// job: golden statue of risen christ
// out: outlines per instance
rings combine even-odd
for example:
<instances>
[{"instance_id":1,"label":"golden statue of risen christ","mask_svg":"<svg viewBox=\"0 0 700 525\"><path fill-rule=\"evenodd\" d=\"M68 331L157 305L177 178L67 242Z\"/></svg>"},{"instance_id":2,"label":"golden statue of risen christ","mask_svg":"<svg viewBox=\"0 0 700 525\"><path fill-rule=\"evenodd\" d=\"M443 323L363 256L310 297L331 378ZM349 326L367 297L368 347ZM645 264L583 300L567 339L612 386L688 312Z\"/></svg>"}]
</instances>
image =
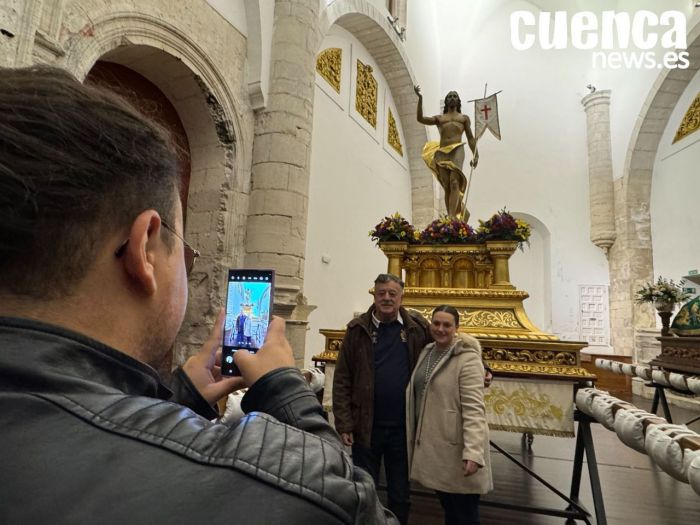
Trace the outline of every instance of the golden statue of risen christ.
<instances>
[{"instance_id":1,"label":"golden statue of risen christ","mask_svg":"<svg viewBox=\"0 0 700 525\"><path fill-rule=\"evenodd\" d=\"M479 156L475 139L471 130L469 117L461 113L461 101L458 94L454 91L450 91L445 97L443 114L424 118L422 108L422 96L419 85L413 88L418 96L417 111L417 120L425 125L437 125L440 135L440 141L431 141L426 144L423 151L423 158L445 191L445 203L448 215L459 220L468 221L469 216L464 197L467 187L467 179L462 170L465 156L462 137L466 133L467 143L473 154L473 160L469 163L474 169L477 165Z\"/></svg>"}]
</instances>

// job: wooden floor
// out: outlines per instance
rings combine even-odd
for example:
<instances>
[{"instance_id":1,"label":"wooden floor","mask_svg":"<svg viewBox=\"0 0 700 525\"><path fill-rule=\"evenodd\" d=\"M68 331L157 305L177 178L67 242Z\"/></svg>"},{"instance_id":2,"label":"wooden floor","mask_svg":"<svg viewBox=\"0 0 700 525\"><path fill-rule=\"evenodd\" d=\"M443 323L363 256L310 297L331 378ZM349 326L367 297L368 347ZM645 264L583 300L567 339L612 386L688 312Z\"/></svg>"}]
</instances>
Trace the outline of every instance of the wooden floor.
<instances>
[{"instance_id":1,"label":"wooden floor","mask_svg":"<svg viewBox=\"0 0 700 525\"><path fill-rule=\"evenodd\" d=\"M700 524L700 498L689 485L675 480L653 464L648 457L629 448L620 442L615 433L595 423L592 429L608 524L615 525L629 524L638 525L675 525ZM563 493L569 495L575 445L575 439L553 438L536 435L530 451L523 442L520 434L492 431L491 440L533 470ZM496 451L492 451L492 465L495 489L483 500L566 509L566 503ZM482 525L497 524L539 525L565 524L564 518L508 511L481 505ZM413 495L410 525L442 525L442 509L434 495L418 496ZM596 523L587 469L584 465L580 499L592 515L591 523ZM674 423L682 423L699 414L671 406ZM635 397L632 402L641 408L650 409L650 400ZM700 434L700 421L689 426Z\"/></svg>"}]
</instances>

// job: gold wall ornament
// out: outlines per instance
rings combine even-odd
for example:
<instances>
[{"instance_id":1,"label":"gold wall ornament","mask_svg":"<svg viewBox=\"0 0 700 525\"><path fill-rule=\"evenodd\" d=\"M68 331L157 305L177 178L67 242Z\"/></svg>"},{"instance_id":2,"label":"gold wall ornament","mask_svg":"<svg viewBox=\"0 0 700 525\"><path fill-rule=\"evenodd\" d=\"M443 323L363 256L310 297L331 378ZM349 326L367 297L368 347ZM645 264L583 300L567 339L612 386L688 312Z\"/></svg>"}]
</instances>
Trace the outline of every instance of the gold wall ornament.
<instances>
[{"instance_id":1,"label":"gold wall ornament","mask_svg":"<svg viewBox=\"0 0 700 525\"><path fill-rule=\"evenodd\" d=\"M672 142L675 143L690 134L700 129L700 93L698 93L685 114Z\"/></svg>"},{"instance_id":2,"label":"gold wall ornament","mask_svg":"<svg viewBox=\"0 0 700 525\"><path fill-rule=\"evenodd\" d=\"M316 63L316 71L334 88L336 92L340 93L342 64L342 48L327 48L318 55Z\"/></svg>"},{"instance_id":3,"label":"gold wall ornament","mask_svg":"<svg viewBox=\"0 0 700 525\"><path fill-rule=\"evenodd\" d=\"M357 112L373 127L376 129L377 119L378 84L373 75L373 67L363 64L358 58L357 65L355 107Z\"/></svg>"},{"instance_id":4,"label":"gold wall ornament","mask_svg":"<svg viewBox=\"0 0 700 525\"><path fill-rule=\"evenodd\" d=\"M388 135L387 139L390 146L394 148L399 154L399 155L403 156L403 150L398 130L395 119L390 108L388 111Z\"/></svg>"}]
</instances>

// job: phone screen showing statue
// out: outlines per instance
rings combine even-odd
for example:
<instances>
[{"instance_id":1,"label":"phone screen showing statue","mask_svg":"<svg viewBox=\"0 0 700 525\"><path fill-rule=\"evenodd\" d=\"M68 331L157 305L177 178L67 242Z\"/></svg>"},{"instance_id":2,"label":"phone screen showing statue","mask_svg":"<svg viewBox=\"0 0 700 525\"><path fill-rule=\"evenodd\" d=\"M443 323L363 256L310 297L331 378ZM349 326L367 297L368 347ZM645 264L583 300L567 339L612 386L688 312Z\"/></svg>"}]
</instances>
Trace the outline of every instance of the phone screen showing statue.
<instances>
[{"instance_id":1,"label":"phone screen showing statue","mask_svg":"<svg viewBox=\"0 0 700 525\"><path fill-rule=\"evenodd\" d=\"M270 270L234 269L228 273L226 310L222 348L222 357L221 370L223 375L241 375L233 360L233 356L236 351L243 349L252 352L257 351L262 345L266 335L271 313L272 297L274 286L274 271Z\"/></svg>"}]
</instances>

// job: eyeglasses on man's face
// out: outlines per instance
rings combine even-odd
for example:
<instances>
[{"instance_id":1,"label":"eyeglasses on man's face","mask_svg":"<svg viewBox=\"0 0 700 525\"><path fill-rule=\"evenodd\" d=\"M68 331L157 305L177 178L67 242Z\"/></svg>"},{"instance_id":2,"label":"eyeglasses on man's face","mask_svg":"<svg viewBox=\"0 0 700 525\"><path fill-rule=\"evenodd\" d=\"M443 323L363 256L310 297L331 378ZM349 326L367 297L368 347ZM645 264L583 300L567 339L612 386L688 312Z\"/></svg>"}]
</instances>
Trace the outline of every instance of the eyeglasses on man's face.
<instances>
[{"instance_id":1,"label":"eyeglasses on man's face","mask_svg":"<svg viewBox=\"0 0 700 525\"><path fill-rule=\"evenodd\" d=\"M162 226L183 242L184 261L187 275L190 274L194 266L195 260L201 255L199 251L191 246L176 230L167 223L161 219ZM129 239L126 239L115 252L115 256L118 258L122 256L128 243Z\"/></svg>"}]
</instances>

